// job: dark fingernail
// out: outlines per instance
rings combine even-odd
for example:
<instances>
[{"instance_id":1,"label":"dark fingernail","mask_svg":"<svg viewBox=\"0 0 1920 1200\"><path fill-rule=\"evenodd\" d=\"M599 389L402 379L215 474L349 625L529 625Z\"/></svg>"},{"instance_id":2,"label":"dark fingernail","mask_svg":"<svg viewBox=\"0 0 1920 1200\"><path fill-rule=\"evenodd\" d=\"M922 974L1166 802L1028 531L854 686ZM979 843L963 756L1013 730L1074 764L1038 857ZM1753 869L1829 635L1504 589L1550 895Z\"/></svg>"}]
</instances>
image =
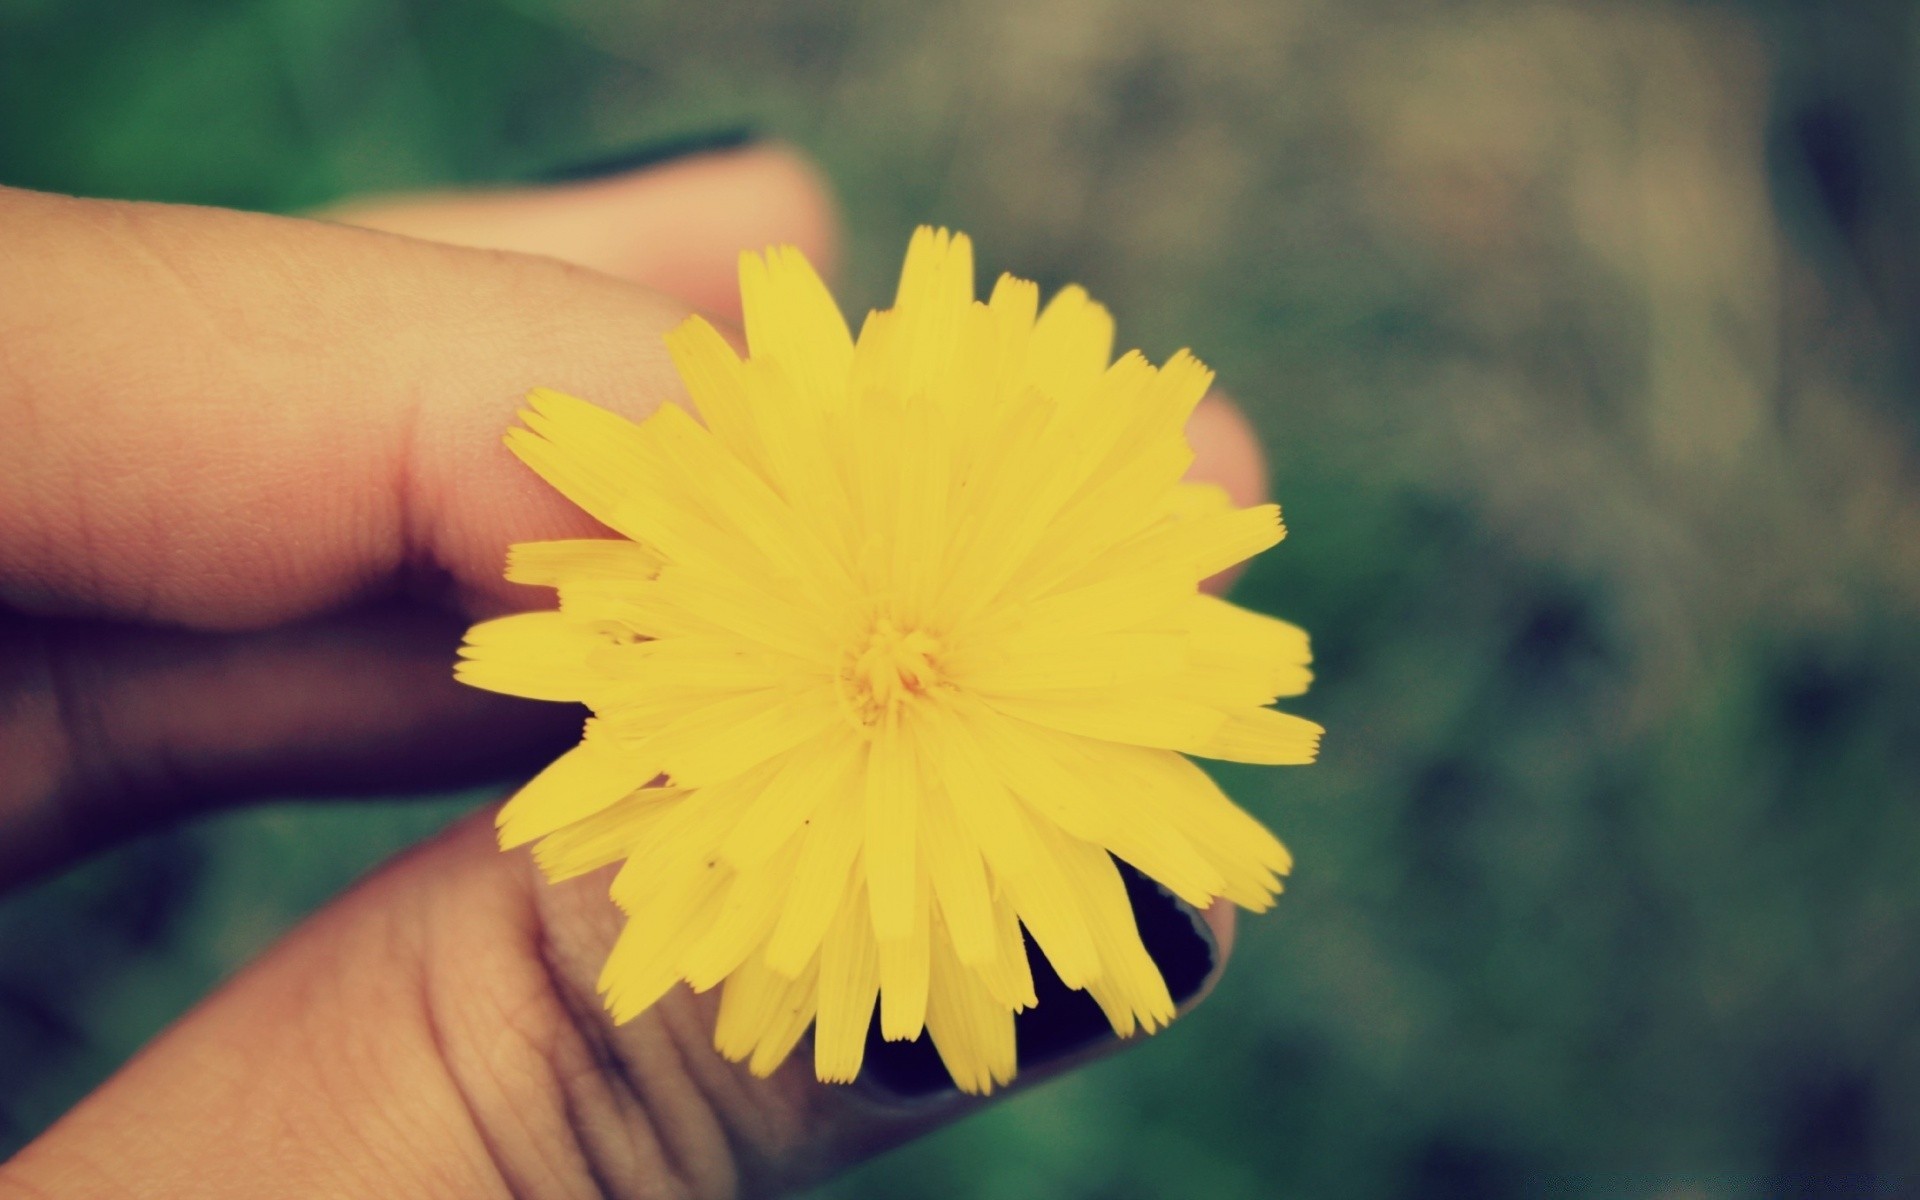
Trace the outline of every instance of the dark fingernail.
<instances>
[{"instance_id":1,"label":"dark fingernail","mask_svg":"<svg viewBox=\"0 0 1920 1200\"><path fill-rule=\"evenodd\" d=\"M1204 987L1218 959L1217 944L1208 925L1194 909L1124 863L1119 865L1144 945L1160 969L1176 1006L1186 1003ZM1014 1017L1020 1070L1029 1072L1116 1037L1103 1011L1088 994L1065 986L1029 937L1026 945L1035 985L1036 1005ZM880 1037L877 1021L869 1032L862 1081L876 1093L903 1099L919 1099L953 1091L953 1083L926 1035L911 1042L886 1042Z\"/></svg>"},{"instance_id":2,"label":"dark fingernail","mask_svg":"<svg viewBox=\"0 0 1920 1200\"><path fill-rule=\"evenodd\" d=\"M584 182L626 173L680 159L740 148L759 139L756 130L749 125L739 125L651 140L623 151L572 164L538 171L534 178L547 182Z\"/></svg>"},{"instance_id":3,"label":"dark fingernail","mask_svg":"<svg viewBox=\"0 0 1920 1200\"><path fill-rule=\"evenodd\" d=\"M1123 862L1119 864L1145 948L1160 969L1176 1007L1194 998L1210 979L1219 960L1218 944L1209 925L1197 910Z\"/></svg>"},{"instance_id":4,"label":"dark fingernail","mask_svg":"<svg viewBox=\"0 0 1920 1200\"><path fill-rule=\"evenodd\" d=\"M912 1041L887 1041L882 1038L877 1016L869 1028L863 1064L859 1078L860 1086L873 1096L885 1100L919 1100L952 1093L957 1091L931 1040L925 1033Z\"/></svg>"}]
</instances>

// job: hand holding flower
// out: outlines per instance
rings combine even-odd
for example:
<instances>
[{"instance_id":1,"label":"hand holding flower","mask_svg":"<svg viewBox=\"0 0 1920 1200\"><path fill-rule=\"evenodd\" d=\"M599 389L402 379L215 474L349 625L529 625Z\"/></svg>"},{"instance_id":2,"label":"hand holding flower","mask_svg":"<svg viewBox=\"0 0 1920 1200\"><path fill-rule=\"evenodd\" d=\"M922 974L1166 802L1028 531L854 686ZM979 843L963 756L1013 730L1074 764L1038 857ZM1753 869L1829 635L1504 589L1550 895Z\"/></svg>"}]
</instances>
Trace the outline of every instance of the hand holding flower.
<instances>
[{"instance_id":1,"label":"hand holding flower","mask_svg":"<svg viewBox=\"0 0 1920 1200\"><path fill-rule=\"evenodd\" d=\"M538 594L498 578L507 545L608 535L498 445L526 384L548 384L640 419L681 389L661 340L693 302L727 318L737 249L785 242L832 260L832 212L812 173L788 154L750 150L556 190L442 198L352 210L352 219L412 236L234 213L0 193L0 402L11 419L0 449L0 660L7 700L0 737L0 881L19 883L111 841L202 807L294 793L392 792L529 772L579 731L564 711L459 688L445 670L464 624L537 604ZM199 1006L0 1173L0 1195L597 1195L762 1193L824 1173L966 1110L969 1100L905 1109L816 1081L800 1062L760 1081L711 1052L712 1006L681 989L616 1029L593 987L622 923L602 883L547 887L521 856L498 853L488 813L380 870ZM1209 400L1190 423L1195 477L1223 485L1242 506L1258 502L1259 460L1238 416ZM911 664L905 640L881 657Z\"/></svg>"}]
</instances>

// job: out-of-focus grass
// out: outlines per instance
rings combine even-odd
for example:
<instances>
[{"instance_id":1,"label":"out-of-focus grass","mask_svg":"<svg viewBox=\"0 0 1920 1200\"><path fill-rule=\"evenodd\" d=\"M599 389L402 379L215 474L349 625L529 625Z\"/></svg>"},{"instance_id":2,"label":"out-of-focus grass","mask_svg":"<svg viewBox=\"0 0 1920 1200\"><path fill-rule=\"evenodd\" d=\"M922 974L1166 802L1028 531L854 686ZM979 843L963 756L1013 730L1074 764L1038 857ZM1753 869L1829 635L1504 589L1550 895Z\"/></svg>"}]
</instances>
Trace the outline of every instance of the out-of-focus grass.
<instances>
[{"instance_id":1,"label":"out-of-focus grass","mask_svg":"<svg viewBox=\"0 0 1920 1200\"><path fill-rule=\"evenodd\" d=\"M942 220L975 233L984 266L1089 284L1153 356L1190 343L1256 416L1294 536L1248 575L1241 598L1315 632L1321 681L1300 707L1330 727L1325 762L1309 770L1226 772L1230 788L1290 840L1301 864L1276 913L1244 924L1235 969L1205 1008L1151 1044L854 1174L830 1196L1036 1196L1515 1195L1778 1196L1853 1176L1920 1172L1920 885L1907 862L1920 835L1920 507L1909 368L1913 322L1912 22L1893 4L1834 13L1771 5L1460 5L1414 17L1379 3L1069 0L682 6L595 1L255 0L250 4L0 1L0 182L86 192L290 209L365 190L496 179L640 138L750 119L820 155L841 188L852 234L851 295L875 301L913 223ZM125 851L0 910L0 1062L8 1144L31 1133L205 987L343 882L460 805L272 810L224 819Z\"/></svg>"}]
</instances>

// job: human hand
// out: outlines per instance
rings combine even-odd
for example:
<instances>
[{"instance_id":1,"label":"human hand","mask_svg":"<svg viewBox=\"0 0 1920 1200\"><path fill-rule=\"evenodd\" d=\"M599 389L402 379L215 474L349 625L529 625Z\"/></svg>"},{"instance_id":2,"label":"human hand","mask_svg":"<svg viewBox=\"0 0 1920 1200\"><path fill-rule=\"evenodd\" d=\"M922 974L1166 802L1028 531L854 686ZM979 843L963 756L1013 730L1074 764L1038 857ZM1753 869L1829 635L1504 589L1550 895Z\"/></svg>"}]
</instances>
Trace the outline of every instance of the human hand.
<instances>
[{"instance_id":1,"label":"human hand","mask_svg":"<svg viewBox=\"0 0 1920 1200\"><path fill-rule=\"evenodd\" d=\"M810 167L785 151L751 148L561 188L422 198L341 209L343 224L0 192L0 493L0 887L17 885L117 839L205 807L285 794L392 793L522 774L572 741L577 721L451 682L452 651L468 621L545 600L498 578L507 543L605 533L507 455L499 440L528 386L553 386L637 417L682 392L659 337L693 306L736 320L735 251L785 241L830 264L838 234L831 203ZM803 1061L759 1081L710 1050L711 998L680 991L628 1025L610 1025L592 985L620 921L598 878L548 888L522 854L499 854L484 813L380 870L227 984L0 1172L2 1195L759 1195L812 1180L977 1106L956 1096L908 1102L815 1082ZM1216 399L1194 417L1195 472L1251 505L1262 493L1261 463L1242 418ZM1033 1062L1047 1046L1023 1044L1022 1086L1046 1077ZM1231 919L1219 908L1207 916L1224 957Z\"/></svg>"}]
</instances>

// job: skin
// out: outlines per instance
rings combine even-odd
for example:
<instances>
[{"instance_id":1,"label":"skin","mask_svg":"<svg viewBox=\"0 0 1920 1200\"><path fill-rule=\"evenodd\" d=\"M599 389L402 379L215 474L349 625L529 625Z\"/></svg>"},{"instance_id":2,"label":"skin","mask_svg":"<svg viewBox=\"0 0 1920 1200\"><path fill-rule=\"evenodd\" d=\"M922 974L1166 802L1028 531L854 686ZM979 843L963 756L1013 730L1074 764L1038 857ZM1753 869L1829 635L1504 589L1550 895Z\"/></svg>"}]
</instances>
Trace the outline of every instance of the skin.
<instances>
[{"instance_id":1,"label":"skin","mask_svg":"<svg viewBox=\"0 0 1920 1200\"><path fill-rule=\"evenodd\" d=\"M499 442L528 386L553 386L637 417L682 393L659 339L692 306L737 321L734 268L739 249L792 242L830 273L840 230L820 174L789 150L764 146L700 157L583 185L358 203L320 221L0 191L0 750L0 888L19 887L124 837L208 809L280 794L392 793L526 775L578 735L575 713L455 686L448 669L461 630L470 620L548 601L498 578L507 544L605 533L507 455ZM958 1097L906 1104L814 1081L805 1051L764 1081L711 1051L712 998L681 991L617 1030L604 1017L592 984L619 923L600 876L547 887L523 853L498 853L486 811L388 864L307 922L167 1031L0 1171L0 1197L347 1196L727 1197L772 1195L811 1182L980 1106ZM1242 505L1262 499L1263 463L1243 416L1216 396L1194 416L1195 476L1223 484ZM1208 913L1224 948L1231 917ZM1066 1067L1021 1075L1025 1088Z\"/></svg>"}]
</instances>

